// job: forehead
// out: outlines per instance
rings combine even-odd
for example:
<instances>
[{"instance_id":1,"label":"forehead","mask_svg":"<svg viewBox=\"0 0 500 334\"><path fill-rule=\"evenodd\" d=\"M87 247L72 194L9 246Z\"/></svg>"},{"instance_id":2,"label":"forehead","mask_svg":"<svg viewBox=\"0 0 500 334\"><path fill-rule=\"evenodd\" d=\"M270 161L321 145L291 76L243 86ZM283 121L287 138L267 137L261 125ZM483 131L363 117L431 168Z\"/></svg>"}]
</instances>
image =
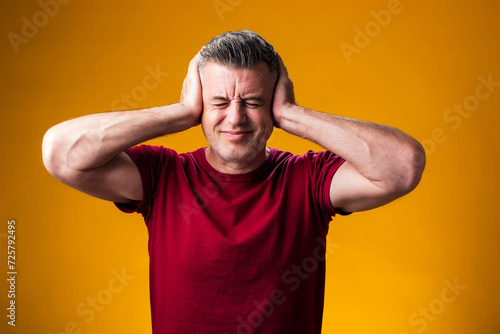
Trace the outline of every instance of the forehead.
<instances>
[{"instance_id":1,"label":"forehead","mask_svg":"<svg viewBox=\"0 0 500 334\"><path fill-rule=\"evenodd\" d=\"M215 96L225 96L229 98L240 96L257 94L263 96L272 94L275 82L275 78L271 74L269 68L266 63L261 63L254 68L250 69L236 69L217 64L213 62L208 62L200 71L203 90L203 95Z\"/></svg>"}]
</instances>

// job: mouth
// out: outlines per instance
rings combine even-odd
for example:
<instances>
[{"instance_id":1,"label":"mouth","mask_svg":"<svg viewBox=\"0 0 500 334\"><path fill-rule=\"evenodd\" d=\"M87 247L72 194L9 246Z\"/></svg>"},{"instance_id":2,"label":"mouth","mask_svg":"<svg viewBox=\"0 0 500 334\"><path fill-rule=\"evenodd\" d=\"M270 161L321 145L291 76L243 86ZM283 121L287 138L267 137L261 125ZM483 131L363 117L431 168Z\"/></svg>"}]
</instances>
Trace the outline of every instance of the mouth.
<instances>
[{"instance_id":1,"label":"mouth","mask_svg":"<svg viewBox=\"0 0 500 334\"><path fill-rule=\"evenodd\" d=\"M231 141L240 141L244 139L249 136L252 132L253 131L234 130L229 130L227 131L221 131L221 134L227 139Z\"/></svg>"}]
</instances>

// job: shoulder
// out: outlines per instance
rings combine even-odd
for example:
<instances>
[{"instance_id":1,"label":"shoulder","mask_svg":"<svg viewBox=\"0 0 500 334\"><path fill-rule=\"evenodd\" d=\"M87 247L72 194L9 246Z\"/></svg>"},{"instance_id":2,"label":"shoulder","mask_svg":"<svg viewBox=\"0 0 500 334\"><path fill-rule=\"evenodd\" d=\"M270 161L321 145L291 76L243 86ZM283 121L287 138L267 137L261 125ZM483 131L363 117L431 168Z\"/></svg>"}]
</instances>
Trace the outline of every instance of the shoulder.
<instances>
[{"instance_id":1,"label":"shoulder","mask_svg":"<svg viewBox=\"0 0 500 334\"><path fill-rule=\"evenodd\" d=\"M178 160L179 154L175 150L167 148L162 146L158 146L142 144L142 145L135 146L124 151L132 158L132 160L137 164L142 162L157 163L161 163L173 159Z\"/></svg>"},{"instance_id":2,"label":"shoulder","mask_svg":"<svg viewBox=\"0 0 500 334\"><path fill-rule=\"evenodd\" d=\"M162 146L158 146L142 144L130 148L125 151L127 154L132 155L146 155L157 156L173 154L177 155L176 151L173 150Z\"/></svg>"},{"instance_id":3,"label":"shoulder","mask_svg":"<svg viewBox=\"0 0 500 334\"><path fill-rule=\"evenodd\" d=\"M343 159L334 153L327 151L319 151L317 152L310 150L303 154L294 154L290 152L286 151L282 151L271 147L269 157L270 161L276 164L284 163L290 165L298 165L319 164L333 162L343 162Z\"/></svg>"}]
</instances>

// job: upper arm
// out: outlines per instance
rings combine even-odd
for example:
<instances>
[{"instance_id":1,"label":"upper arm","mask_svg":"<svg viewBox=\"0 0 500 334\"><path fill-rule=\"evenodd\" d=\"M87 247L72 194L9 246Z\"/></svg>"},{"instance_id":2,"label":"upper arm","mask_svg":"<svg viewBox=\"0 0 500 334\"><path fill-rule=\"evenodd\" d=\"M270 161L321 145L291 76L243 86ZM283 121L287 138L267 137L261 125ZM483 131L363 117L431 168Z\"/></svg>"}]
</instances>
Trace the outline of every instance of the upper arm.
<instances>
[{"instance_id":1,"label":"upper arm","mask_svg":"<svg viewBox=\"0 0 500 334\"><path fill-rule=\"evenodd\" d=\"M330 200L333 206L345 212L354 212L368 210L381 206L390 202L397 198L401 195L378 186L374 183L360 174L347 160L337 170L330 184Z\"/></svg>"},{"instance_id":2,"label":"upper arm","mask_svg":"<svg viewBox=\"0 0 500 334\"><path fill-rule=\"evenodd\" d=\"M122 203L131 203L141 201L143 197L142 184L140 173L136 165L130 156L126 152L121 152L111 160L104 165L96 168L85 170L75 170L67 168L54 169L53 171L47 168L51 174L64 183L78 190L95 197L111 201Z\"/></svg>"}]
</instances>

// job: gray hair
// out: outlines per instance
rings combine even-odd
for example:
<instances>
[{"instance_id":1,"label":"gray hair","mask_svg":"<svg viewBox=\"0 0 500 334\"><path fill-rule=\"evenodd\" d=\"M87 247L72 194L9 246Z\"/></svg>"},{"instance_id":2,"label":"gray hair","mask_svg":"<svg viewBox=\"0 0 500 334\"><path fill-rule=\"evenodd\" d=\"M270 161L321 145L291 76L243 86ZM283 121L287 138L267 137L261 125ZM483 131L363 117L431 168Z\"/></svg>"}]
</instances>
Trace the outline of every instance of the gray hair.
<instances>
[{"instance_id":1,"label":"gray hair","mask_svg":"<svg viewBox=\"0 0 500 334\"><path fill-rule=\"evenodd\" d=\"M204 67L207 62L213 62L220 65L236 69L252 69L262 62L267 64L271 74L279 74L279 66L277 54L272 45L258 34L250 30L243 30L239 31L229 31L213 38L200 52L201 58L199 65L200 70Z\"/></svg>"}]
</instances>

